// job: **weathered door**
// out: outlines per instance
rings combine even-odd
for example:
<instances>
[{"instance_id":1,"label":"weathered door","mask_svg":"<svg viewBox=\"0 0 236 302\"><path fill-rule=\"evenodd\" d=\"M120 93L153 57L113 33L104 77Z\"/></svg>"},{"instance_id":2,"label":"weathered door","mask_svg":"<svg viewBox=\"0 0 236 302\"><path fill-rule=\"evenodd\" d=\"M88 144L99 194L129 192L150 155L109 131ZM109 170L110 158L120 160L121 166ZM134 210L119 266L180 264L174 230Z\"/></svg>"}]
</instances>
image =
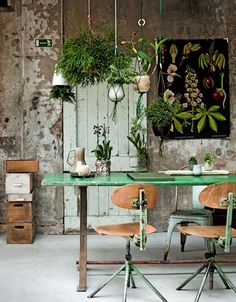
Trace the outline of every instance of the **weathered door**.
<instances>
[{"instance_id":1,"label":"weathered door","mask_svg":"<svg viewBox=\"0 0 236 302\"><path fill-rule=\"evenodd\" d=\"M137 163L136 151L133 145L128 141L127 137L130 131L131 121L135 114L135 109L138 95L133 89L131 85L126 85L125 90L125 98L118 104L117 119L116 124L110 117L114 104L107 98L107 84L101 84L77 89L77 101L76 105L65 103L64 106L63 123L64 133L64 170L68 171L69 167L66 161L68 151L76 147L85 147L85 160L94 172L96 159L91 151L96 147L96 137L93 133L93 127L96 123L100 125L105 124L110 127L110 133L109 137L113 146L111 162L111 171L131 171L136 169ZM110 202L110 195L114 187L89 187L88 192L88 227L90 228L95 225L100 224L119 223L132 221L134 218L132 211L128 212L127 210L119 209ZM75 232L79 230L79 224L77 204L73 188L66 187L64 200L65 204L65 233ZM147 99L143 98L144 106Z\"/></svg>"}]
</instances>

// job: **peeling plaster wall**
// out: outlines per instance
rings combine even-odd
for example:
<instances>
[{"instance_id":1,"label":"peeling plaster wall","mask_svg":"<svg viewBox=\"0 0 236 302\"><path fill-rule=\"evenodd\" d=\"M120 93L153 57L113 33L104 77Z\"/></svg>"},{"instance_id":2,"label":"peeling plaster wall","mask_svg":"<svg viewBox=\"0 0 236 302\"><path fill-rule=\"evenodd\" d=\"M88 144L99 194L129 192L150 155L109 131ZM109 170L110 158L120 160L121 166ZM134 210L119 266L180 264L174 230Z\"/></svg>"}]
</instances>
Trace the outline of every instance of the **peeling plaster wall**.
<instances>
[{"instance_id":1,"label":"peeling plaster wall","mask_svg":"<svg viewBox=\"0 0 236 302\"><path fill-rule=\"evenodd\" d=\"M51 86L52 72L59 50L61 38L60 33L61 23L60 1L55 0L39 1L22 0L16 1L17 5L15 11L10 13L0 13L0 34L4 39L1 44L0 70L1 74L0 83L1 114L0 129L0 150L1 158L0 165L1 169L0 178L1 193L0 198L0 223L5 223L4 204L4 176L4 159L38 159L40 163L40 172L34 176L34 181L36 200L36 215L38 232L55 233L63 233L63 193L61 189L47 188L41 188L40 183L43 175L47 172L62 171L62 107L60 101L49 101L48 97ZM38 38L52 38L54 47L36 48L34 40Z\"/></svg>"},{"instance_id":2,"label":"peeling plaster wall","mask_svg":"<svg viewBox=\"0 0 236 302\"><path fill-rule=\"evenodd\" d=\"M61 233L63 229L63 191L58 188L40 188L40 182L45 172L62 171L62 109L60 103L47 100L51 85L52 71L58 55L61 38L61 0L17 0L15 12L0 12L0 114L0 225L5 223L4 201L5 197L4 180L5 175L4 166L4 159L34 158L40 160L40 173L35 176L36 198L36 214L39 232L52 233ZM195 153L200 160L206 150L215 153L217 166L235 170L236 150L235 126L236 104L235 98L236 72L236 61L235 57L236 41L235 35L236 27L236 1L229 0L225 1L215 0L208 1L188 0L163 0L163 17L159 17L159 1L153 0L143 0L143 17L146 21L144 35L149 38L156 34L168 35L175 38L191 39L198 38L217 38L228 37L229 43L230 88L231 112L231 137L228 139L180 140L164 142L164 158L160 158L158 153L159 143L150 128L148 132L149 140L150 170L154 171L159 169L174 168L179 168L186 165L190 154ZM133 31L140 31L137 22L140 17L140 2L136 0L119 0L118 5L118 18L119 34L122 39L128 39ZM76 36L76 28L82 24L86 25L87 19L87 0L64 0L64 26L66 38ZM92 29L101 31L109 26L114 26L114 0L91 0ZM150 222L155 224L159 230L165 229L167 225L169 214L173 209L175 188L160 188L159 203L155 211L149 213ZM179 207L185 207L191 204L191 195L190 188L180 188L179 193ZM34 44L36 38L51 38L53 42L53 48L36 48ZM151 91L148 96L149 103L156 95L156 84L154 80Z\"/></svg>"}]
</instances>

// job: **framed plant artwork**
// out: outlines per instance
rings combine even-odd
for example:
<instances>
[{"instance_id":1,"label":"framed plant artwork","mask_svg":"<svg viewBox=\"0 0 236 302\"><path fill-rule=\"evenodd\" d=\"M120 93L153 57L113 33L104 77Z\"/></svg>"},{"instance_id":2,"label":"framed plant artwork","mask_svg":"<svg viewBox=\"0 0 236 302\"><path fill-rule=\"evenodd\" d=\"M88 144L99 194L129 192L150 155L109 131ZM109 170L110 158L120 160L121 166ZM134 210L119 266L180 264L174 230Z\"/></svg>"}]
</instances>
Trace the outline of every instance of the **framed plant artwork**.
<instances>
[{"instance_id":1,"label":"framed plant artwork","mask_svg":"<svg viewBox=\"0 0 236 302\"><path fill-rule=\"evenodd\" d=\"M162 65L162 75L164 90L167 90L175 96L179 101L183 109L192 115L191 119L185 120L182 123L183 129L182 133L178 132L173 128L165 138L220 138L229 137L230 133L230 109L229 86L228 53L228 39L198 39L196 40L171 40L167 41L163 50L161 59Z\"/></svg>"}]
</instances>

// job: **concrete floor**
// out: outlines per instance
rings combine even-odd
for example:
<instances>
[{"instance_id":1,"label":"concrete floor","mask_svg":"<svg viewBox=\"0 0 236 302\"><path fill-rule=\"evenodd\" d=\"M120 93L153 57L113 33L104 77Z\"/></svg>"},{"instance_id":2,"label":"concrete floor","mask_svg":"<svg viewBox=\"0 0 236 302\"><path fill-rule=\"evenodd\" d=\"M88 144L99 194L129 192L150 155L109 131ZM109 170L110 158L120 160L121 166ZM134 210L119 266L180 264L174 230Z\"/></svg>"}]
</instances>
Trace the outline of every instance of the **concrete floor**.
<instances>
[{"instance_id":1,"label":"concrete floor","mask_svg":"<svg viewBox=\"0 0 236 302\"><path fill-rule=\"evenodd\" d=\"M102 290L95 299L87 299L87 294L100 283L112 272L116 270L119 266L111 265L97 265L89 266L88 275L88 293L75 292L78 281L78 274L75 263L78 257L79 239L77 235L54 236L50 235L37 235L33 245L7 245L5 235L0 235L0 302L75 302L92 301L111 302L122 301L122 295L124 279L122 275L114 280L111 284ZM193 302L201 277L199 276L188 285L185 290L178 291L174 289L192 273L199 265L182 264L175 265L170 264L166 265L139 265L138 267L145 275L158 289L169 302ZM117 237L88 235L89 260L121 260L123 256L125 243L124 239ZM192 258L201 259L204 251L203 241L189 236L187 240L186 253L179 252L179 233L174 233L169 259L187 259ZM149 236L146 250L141 252L137 247L132 247L133 259L162 259L163 249L165 238L165 233L159 233ZM215 290L210 291L206 287L199 302L236 301L236 296L232 290L225 290L217 275L215 281ZM149 302L161 300L136 277L136 284L138 288L128 290L128 301L132 302L145 301ZM236 264L226 264L222 267L228 274L229 278L236 284ZM229 257L236 255L236 242L233 242L233 248ZM219 253L224 253L219 249Z\"/></svg>"}]
</instances>

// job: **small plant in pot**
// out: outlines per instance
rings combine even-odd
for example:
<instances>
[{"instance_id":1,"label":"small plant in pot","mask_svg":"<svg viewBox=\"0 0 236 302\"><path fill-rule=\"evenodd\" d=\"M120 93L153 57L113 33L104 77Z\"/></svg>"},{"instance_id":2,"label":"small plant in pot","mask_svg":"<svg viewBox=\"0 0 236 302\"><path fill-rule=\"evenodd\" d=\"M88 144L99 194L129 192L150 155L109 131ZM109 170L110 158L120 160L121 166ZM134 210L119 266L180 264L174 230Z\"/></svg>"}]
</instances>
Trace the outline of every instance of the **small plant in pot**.
<instances>
[{"instance_id":1,"label":"small plant in pot","mask_svg":"<svg viewBox=\"0 0 236 302\"><path fill-rule=\"evenodd\" d=\"M103 125L94 125L93 129L94 133L97 137L97 144L95 149L90 152L93 152L97 158L96 163L96 173L97 175L106 176L110 175L110 166L111 164L110 160L111 156L112 146L110 146L110 140L106 139L109 133L109 127L106 127L104 123ZM102 142L99 141L102 140Z\"/></svg>"},{"instance_id":2,"label":"small plant in pot","mask_svg":"<svg viewBox=\"0 0 236 302\"><path fill-rule=\"evenodd\" d=\"M180 122L180 120L186 120L191 118L192 114L187 111L182 111L182 107L179 101L175 98L173 93L170 93L170 89L167 89L162 96L157 97L148 107L146 110L147 119L151 121L153 131L156 136L159 136L161 141L160 146L160 154L162 157L162 148L163 138L168 135L170 131L174 131L175 128L177 132L183 133L183 123Z\"/></svg>"},{"instance_id":3,"label":"small plant in pot","mask_svg":"<svg viewBox=\"0 0 236 302\"><path fill-rule=\"evenodd\" d=\"M121 44L125 46L128 50L136 59L135 69L136 75L133 80L134 85L134 89L140 93L145 93L149 91L150 87L150 77L153 76L158 66L159 60L159 52L161 51L163 44L170 38L164 38L159 41L155 38L151 41L143 38L138 38L135 32L133 32L130 41L122 41Z\"/></svg>"},{"instance_id":4,"label":"small plant in pot","mask_svg":"<svg viewBox=\"0 0 236 302\"><path fill-rule=\"evenodd\" d=\"M116 121L117 108L117 104L125 97L125 93L124 91L123 84L131 84L134 73L131 70L131 57L130 57L119 52L118 51L115 55L114 61L110 68L108 75L107 81L109 85L108 90L108 96L111 101L115 103L114 108L111 115L112 119L112 120Z\"/></svg>"},{"instance_id":5,"label":"small plant in pot","mask_svg":"<svg viewBox=\"0 0 236 302\"><path fill-rule=\"evenodd\" d=\"M197 161L195 153L194 155L193 153L191 157L190 155L189 162L189 169L192 170L193 170L193 166L196 165L197 165Z\"/></svg>"},{"instance_id":6,"label":"small plant in pot","mask_svg":"<svg viewBox=\"0 0 236 302\"><path fill-rule=\"evenodd\" d=\"M210 171L213 170L213 158L212 154L208 153L207 152L204 156L204 167L206 171Z\"/></svg>"}]
</instances>

